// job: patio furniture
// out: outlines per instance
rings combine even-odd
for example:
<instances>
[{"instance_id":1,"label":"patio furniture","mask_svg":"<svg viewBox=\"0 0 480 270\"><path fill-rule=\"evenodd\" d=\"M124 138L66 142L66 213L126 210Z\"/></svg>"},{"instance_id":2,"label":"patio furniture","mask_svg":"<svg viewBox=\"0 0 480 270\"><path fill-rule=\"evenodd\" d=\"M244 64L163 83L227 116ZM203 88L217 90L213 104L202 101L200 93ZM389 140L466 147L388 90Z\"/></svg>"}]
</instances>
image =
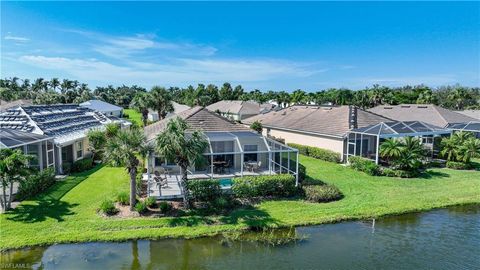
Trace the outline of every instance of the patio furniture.
<instances>
[{"instance_id":1,"label":"patio furniture","mask_svg":"<svg viewBox=\"0 0 480 270\"><path fill-rule=\"evenodd\" d=\"M253 166L252 162L244 162L244 169L247 171L251 171L252 169L252 164Z\"/></svg>"},{"instance_id":2,"label":"patio furniture","mask_svg":"<svg viewBox=\"0 0 480 270\"><path fill-rule=\"evenodd\" d=\"M258 163L256 162L252 164L251 169L252 167L252 172L255 172L260 170L261 165L261 161L258 161Z\"/></svg>"},{"instance_id":3,"label":"patio furniture","mask_svg":"<svg viewBox=\"0 0 480 270\"><path fill-rule=\"evenodd\" d=\"M224 167L223 165L224 169L227 169L229 173L231 172L230 168L231 170L231 163L229 159L224 165Z\"/></svg>"},{"instance_id":4,"label":"patio furniture","mask_svg":"<svg viewBox=\"0 0 480 270\"><path fill-rule=\"evenodd\" d=\"M171 170L168 168L163 167L159 167L158 169L160 174L169 175L170 177L171 173Z\"/></svg>"},{"instance_id":5,"label":"patio furniture","mask_svg":"<svg viewBox=\"0 0 480 270\"><path fill-rule=\"evenodd\" d=\"M156 183L158 187L168 187L168 181L166 176L162 177L159 171L155 171L154 173L154 177L153 178Z\"/></svg>"},{"instance_id":6,"label":"patio furniture","mask_svg":"<svg viewBox=\"0 0 480 270\"><path fill-rule=\"evenodd\" d=\"M216 171L218 173L223 173L224 171L225 166L226 162L224 161L214 161L213 163L214 167L214 171Z\"/></svg>"}]
</instances>

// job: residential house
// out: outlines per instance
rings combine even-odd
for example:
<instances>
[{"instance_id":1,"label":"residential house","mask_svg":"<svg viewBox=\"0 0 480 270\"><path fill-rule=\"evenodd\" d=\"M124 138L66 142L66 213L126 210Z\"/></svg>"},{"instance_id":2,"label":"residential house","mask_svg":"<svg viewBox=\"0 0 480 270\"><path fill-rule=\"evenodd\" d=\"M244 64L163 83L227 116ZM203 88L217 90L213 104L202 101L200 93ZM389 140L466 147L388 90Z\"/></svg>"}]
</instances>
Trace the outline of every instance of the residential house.
<instances>
[{"instance_id":1,"label":"residential house","mask_svg":"<svg viewBox=\"0 0 480 270\"><path fill-rule=\"evenodd\" d=\"M378 146L381 140L387 137L364 136L358 136L348 141L349 134L355 132L359 129L376 130L375 125L382 124L388 126L398 127L402 126L404 128L412 124L393 120L377 114L360 109L354 106L318 106L296 105L280 110L258 115L244 120L244 124L250 124L258 120L263 126L263 133L265 136L272 137L283 140L287 143L294 143L326 149L339 153L343 161L347 161L347 155L360 155L374 159L375 154L378 158ZM417 131L407 134L414 136L437 135L437 127L433 127L430 133L418 133L411 135ZM359 146L350 149L352 144L356 144ZM396 137L400 136L394 130Z\"/></svg>"},{"instance_id":2,"label":"residential house","mask_svg":"<svg viewBox=\"0 0 480 270\"><path fill-rule=\"evenodd\" d=\"M102 113L106 116L121 117L123 112L123 108L100 100L90 100L79 104L80 106L88 108L92 110L97 111Z\"/></svg>"},{"instance_id":3,"label":"residential house","mask_svg":"<svg viewBox=\"0 0 480 270\"><path fill-rule=\"evenodd\" d=\"M177 103L178 102L172 102L174 110L170 113L168 113L166 117L168 117L172 115L178 114L186 110L190 109L190 107L186 105ZM159 116L157 111L150 109L149 108L148 116L149 117L147 117L149 121L155 122L159 120Z\"/></svg>"},{"instance_id":4,"label":"residential house","mask_svg":"<svg viewBox=\"0 0 480 270\"><path fill-rule=\"evenodd\" d=\"M223 100L212 104L206 107L209 111L217 113L225 117L235 121L241 121L245 119L259 114L261 110L260 104L254 101L229 100Z\"/></svg>"},{"instance_id":5,"label":"residential house","mask_svg":"<svg viewBox=\"0 0 480 270\"><path fill-rule=\"evenodd\" d=\"M188 169L188 179L207 179L216 178L223 179L228 181L235 177L242 177L246 175L259 175L285 173L298 175L298 151L255 132L248 128L201 107L197 106L147 126L144 129L148 143L155 144L156 136L164 131L169 121L175 117L179 117L185 120L190 126L192 130L199 130L203 132L209 144L204 154L205 164L195 166ZM161 198L172 198L182 196L178 183L181 177L178 165L152 152L148 157L147 173L143 176L148 183L149 195ZM157 177L164 177L168 178L168 187L156 182Z\"/></svg>"},{"instance_id":6,"label":"residential house","mask_svg":"<svg viewBox=\"0 0 480 270\"><path fill-rule=\"evenodd\" d=\"M28 133L30 136L47 141L46 148L37 144L28 144L26 149L28 153L38 153L39 160L39 164L54 165L57 173L64 173L64 166L69 166L74 162L83 158L89 156L88 147L88 142L86 134L90 129L102 128L106 124L114 122L101 113L79 105L67 104L59 104L57 105L41 105L21 106L9 109L4 112L0 113L0 129L4 130L19 131L13 132L9 136L15 140L21 141L23 137L18 132ZM45 136L53 140L53 145L49 143Z\"/></svg>"}]
</instances>

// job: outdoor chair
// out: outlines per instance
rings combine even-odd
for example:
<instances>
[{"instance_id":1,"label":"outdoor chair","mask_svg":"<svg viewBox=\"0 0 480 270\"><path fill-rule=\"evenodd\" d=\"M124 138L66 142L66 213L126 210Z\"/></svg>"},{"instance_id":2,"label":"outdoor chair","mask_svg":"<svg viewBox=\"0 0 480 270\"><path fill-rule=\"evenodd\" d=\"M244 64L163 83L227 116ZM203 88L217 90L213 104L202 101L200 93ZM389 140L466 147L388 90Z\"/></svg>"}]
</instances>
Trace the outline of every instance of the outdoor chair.
<instances>
[{"instance_id":1,"label":"outdoor chair","mask_svg":"<svg viewBox=\"0 0 480 270\"><path fill-rule=\"evenodd\" d=\"M260 161L257 163L252 165L252 171L259 171L261 166L261 161Z\"/></svg>"},{"instance_id":2,"label":"outdoor chair","mask_svg":"<svg viewBox=\"0 0 480 270\"><path fill-rule=\"evenodd\" d=\"M154 181L156 182L157 186L162 187L168 187L168 181L166 176L162 177L159 171L155 171L154 174Z\"/></svg>"},{"instance_id":3,"label":"outdoor chair","mask_svg":"<svg viewBox=\"0 0 480 270\"><path fill-rule=\"evenodd\" d=\"M229 174L231 172L230 168L231 170L231 164L229 159L226 163L225 165L224 163L224 168L228 170Z\"/></svg>"}]
</instances>

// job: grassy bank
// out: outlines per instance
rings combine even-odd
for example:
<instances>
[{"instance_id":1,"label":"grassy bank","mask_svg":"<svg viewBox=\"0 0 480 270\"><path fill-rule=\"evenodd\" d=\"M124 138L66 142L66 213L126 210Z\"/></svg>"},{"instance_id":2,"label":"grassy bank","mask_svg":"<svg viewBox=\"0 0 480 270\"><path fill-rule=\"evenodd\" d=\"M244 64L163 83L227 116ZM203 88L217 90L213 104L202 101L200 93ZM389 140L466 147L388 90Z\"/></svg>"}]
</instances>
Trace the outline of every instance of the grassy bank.
<instances>
[{"instance_id":1,"label":"grassy bank","mask_svg":"<svg viewBox=\"0 0 480 270\"><path fill-rule=\"evenodd\" d=\"M133 109L124 109L123 112L128 115L128 119L133 122L137 124L139 127L143 126L142 117L141 113Z\"/></svg>"},{"instance_id":2,"label":"grassy bank","mask_svg":"<svg viewBox=\"0 0 480 270\"><path fill-rule=\"evenodd\" d=\"M325 162L302 156L301 161L307 168L309 176L337 186L345 196L341 201L319 204L305 202L301 200L285 200L262 202L256 209L236 211L229 216L219 217L206 217L194 216L175 218L132 218L128 219L110 218L102 218L96 214L96 209L102 199L109 197L121 190L128 190L128 178L124 170L120 168L101 167L89 172L70 177L66 181L58 183L43 195L33 200L24 202L16 209L0 216L0 249L65 242L100 241L122 240L136 238L181 237L194 237L202 235L212 235L223 231L244 229L250 226L283 226L317 224L352 219L375 217L383 215L424 210L458 204L480 203L480 171L456 171L448 169L435 169L430 171L421 178L411 179L401 179L382 177L372 177L337 164Z\"/></svg>"}]
</instances>

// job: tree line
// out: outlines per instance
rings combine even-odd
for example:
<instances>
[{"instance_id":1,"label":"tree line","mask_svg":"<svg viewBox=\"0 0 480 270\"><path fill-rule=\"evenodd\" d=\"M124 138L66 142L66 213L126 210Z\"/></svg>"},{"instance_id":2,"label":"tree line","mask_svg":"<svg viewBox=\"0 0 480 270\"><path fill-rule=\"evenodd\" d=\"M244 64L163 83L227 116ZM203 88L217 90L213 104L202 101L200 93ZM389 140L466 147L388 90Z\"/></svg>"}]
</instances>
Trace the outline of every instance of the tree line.
<instances>
[{"instance_id":1,"label":"tree line","mask_svg":"<svg viewBox=\"0 0 480 270\"><path fill-rule=\"evenodd\" d=\"M399 104L432 104L439 105L445 108L457 110L472 109L480 109L480 87L469 87L458 85L450 85L433 88L425 85L394 87L375 85L361 89L355 90L344 88L332 88L313 92L309 92L299 89L290 93L286 91L262 91L258 89L247 91L240 85L233 86L229 83L225 83L221 86L200 84L184 88L176 87L165 88L161 87L154 87L149 91L136 85L115 87L110 85L106 87L97 87L92 91L87 84L72 80L65 79L61 80L54 78L50 80L39 78L31 82L27 79L14 78L0 79L0 99L8 101L23 98L32 100L37 104L68 103L79 103L94 98L102 100L125 108L129 107L136 96L141 96L158 91L155 98L166 99L190 106L207 106L220 100L252 100L262 103L274 101L283 107L294 104L309 104L354 105L365 108L386 104L394 105ZM159 117L166 112L160 112ZM165 101L156 101L160 103Z\"/></svg>"}]
</instances>

